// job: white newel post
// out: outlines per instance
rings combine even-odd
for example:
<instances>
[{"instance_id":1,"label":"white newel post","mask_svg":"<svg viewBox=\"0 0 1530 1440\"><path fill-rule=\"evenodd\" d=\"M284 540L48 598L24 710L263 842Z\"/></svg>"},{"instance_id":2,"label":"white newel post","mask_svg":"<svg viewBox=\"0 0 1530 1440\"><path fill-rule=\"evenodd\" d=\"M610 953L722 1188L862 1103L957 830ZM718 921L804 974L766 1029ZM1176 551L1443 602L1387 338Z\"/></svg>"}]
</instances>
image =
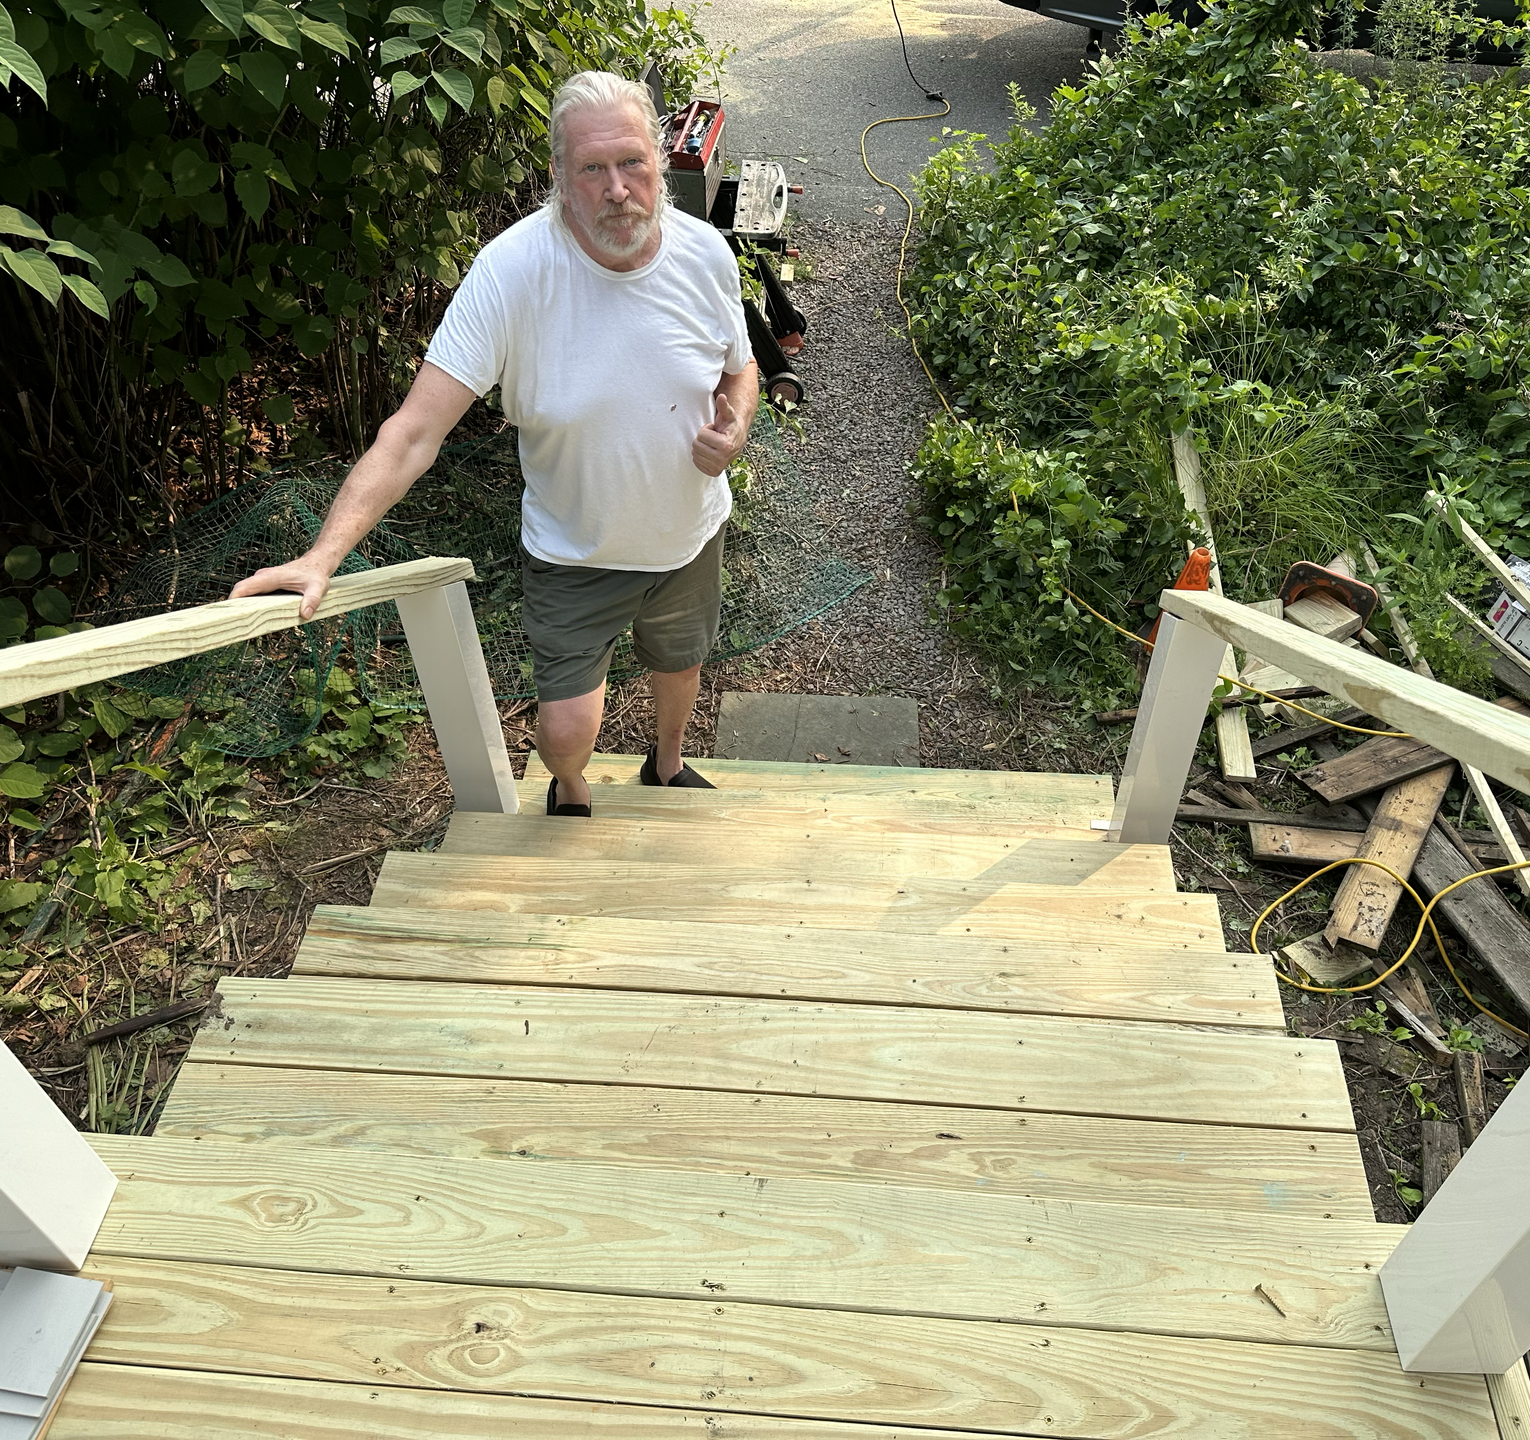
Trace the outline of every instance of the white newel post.
<instances>
[{"instance_id":1,"label":"white newel post","mask_svg":"<svg viewBox=\"0 0 1530 1440\"><path fill-rule=\"evenodd\" d=\"M1164 612L1142 694L1110 826L1109 839L1114 842L1160 844L1167 842L1227 646L1226 641Z\"/></svg>"},{"instance_id":2,"label":"white newel post","mask_svg":"<svg viewBox=\"0 0 1530 1440\"><path fill-rule=\"evenodd\" d=\"M519 809L516 786L465 583L460 582L399 597L396 601L458 810L514 814Z\"/></svg>"},{"instance_id":3,"label":"white newel post","mask_svg":"<svg viewBox=\"0 0 1530 1440\"><path fill-rule=\"evenodd\" d=\"M1530 1081L1515 1087L1383 1266L1380 1279L1401 1362L1405 1371L1504 1374L1530 1349Z\"/></svg>"},{"instance_id":4,"label":"white newel post","mask_svg":"<svg viewBox=\"0 0 1530 1440\"><path fill-rule=\"evenodd\" d=\"M117 1184L114 1175L5 1045L0 1043L0 1266L23 1266L56 1271L79 1270L99 1228Z\"/></svg>"}]
</instances>

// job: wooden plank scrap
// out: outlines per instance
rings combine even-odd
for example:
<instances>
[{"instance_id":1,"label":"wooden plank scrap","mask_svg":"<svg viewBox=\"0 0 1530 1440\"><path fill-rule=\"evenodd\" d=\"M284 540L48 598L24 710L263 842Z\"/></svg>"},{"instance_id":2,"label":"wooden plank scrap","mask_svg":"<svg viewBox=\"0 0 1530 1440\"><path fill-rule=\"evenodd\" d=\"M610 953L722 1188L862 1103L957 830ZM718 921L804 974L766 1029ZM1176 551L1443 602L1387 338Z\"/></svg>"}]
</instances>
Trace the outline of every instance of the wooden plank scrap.
<instances>
[{"instance_id":1,"label":"wooden plank scrap","mask_svg":"<svg viewBox=\"0 0 1530 1440\"><path fill-rule=\"evenodd\" d=\"M1504 863L1525 863L1526 855L1512 826L1483 772L1469 765L1463 767L1468 784L1487 820L1490 828L1506 858ZM1530 896L1530 869L1512 872L1509 878L1526 894Z\"/></svg>"},{"instance_id":2,"label":"wooden plank scrap","mask_svg":"<svg viewBox=\"0 0 1530 1440\"><path fill-rule=\"evenodd\" d=\"M1488 1121L1483 1079L1483 1064L1481 1052L1473 1050L1456 1051L1453 1064L1455 1085L1469 1144L1477 1138Z\"/></svg>"},{"instance_id":3,"label":"wooden plank scrap","mask_svg":"<svg viewBox=\"0 0 1530 1440\"><path fill-rule=\"evenodd\" d=\"M1317 815L1297 814L1267 810L1203 805L1181 806L1176 809L1176 820L1194 823L1219 823L1253 825L1257 824L1283 826L1300 825L1306 829L1364 834L1365 822Z\"/></svg>"},{"instance_id":4,"label":"wooden plank scrap","mask_svg":"<svg viewBox=\"0 0 1530 1440\"><path fill-rule=\"evenodd\" d=\"M1357 851L1356 859L1377 861L1406 880L1456 769L1454 761L1386 788ZM1343 939L1378 952L1403 891L1398 880L1371 865L1358 864L1348 867L1339 885L1324 934L1331 945Z\"/></svg>"},{"instance_id":5,"label":"wooden plank scrap","mask_svg":"<svg viewBox=\"0 0 1530 1440\"><path fill-rule=\"evenodd\" d=\"M1362 628L1362 617L1330 595L1320 592L1313 592L1284 606L1284 619L1313 633L1332 640L1345 640L1357 634Z\"/></svg>"},{"instance_id":6,"label":"wooden plank scrap","mask_svg":"<svg viewBox=\"0 0 1530 1440\"><path fill-rule=\"evenodd\" d=\"M1432 1199L1461 1158L1460 1134L1455 1121L1425 1119L1421 1122L1422 1142L1422 1191L1425 1205Z\"/></svg>"},{"instance_id":7,"label":"wooden plank scrap","mask_svg":"<svg viewBox=\"0 0 1530 1440\"><path fill-rule=\"evenodd\" d=\"M1441 900L1435 913L1447 919L1518 1005L1522 1015L1530 1016L1530 926L1498 889L1493 879L1482 879L1455 889ZM1414 866L1414 884L1431 898L1478 868L1467 860L1436 825L1429 831Z\"/></svg>"},{"instance_id":8,"label":"wooden plank scrap","mask_svg":"<svg viewBox=\"0 0 1530 1440\"><path fill-rule=\"evenodd\" d=\"M1354 832L1313 828L1304 824L1297 823L1288 825L1251 824L1249 832L1252 858L1262 862L1319 867L1357 856L1363 837Z\"/></svg>"},{"instance_id":9,"label":"wooden plank scrap","mask_svg":"<svg viewBox=\"0 0 1530 1440\"><path fill-rule=\"evenodd\" d=\"M1226 780L1250 782L1258 779L1245 708L1224 709L1216 716L1215 729L1221 773Z\"/></svg>"},{"instance_id":10,"label":"wooden plank scrap","mask_svg":"<svg viewBox=\"0 0 1530 1440\"><path fill-rule=\"evenodd\" d=\"M1452 761L1451 757L1414 737L1398 738L1379 736L1369 739L1335 759L1296 773L1296 777L1322 798L1331 803L1343 802L1413 777Z\"/></svg>"},{"instance_id":11,"label":"wooden plank scrap","mask_svg":"<svg viewBox=\"0 0 1530 1440\"><path fill-rule=\"evenodd\" d=\"M1295 728L1287 727L1252 742L1252 750L1256 761L1270 755L1302 746L1315 739L1326 736L1339 724L1358 724L1366 718L1362 711L1351 708L1340 712L1327 721L1307 723Z\"/></svg>"},{"instance_id":12,"label":"wooden plank scrap","mask_svg":"<svg viewBox=\"0 0 1530 1440\"><path fill-rule=\"evenodd\" d=\"M1296 964L1319 985L1342 985L1354 977L1370 971L1370 958L1345 947L1336 952L1329 947L1322 933L1319 932L1281 947L1281 953Z\"/></svg>"}]
</instances>

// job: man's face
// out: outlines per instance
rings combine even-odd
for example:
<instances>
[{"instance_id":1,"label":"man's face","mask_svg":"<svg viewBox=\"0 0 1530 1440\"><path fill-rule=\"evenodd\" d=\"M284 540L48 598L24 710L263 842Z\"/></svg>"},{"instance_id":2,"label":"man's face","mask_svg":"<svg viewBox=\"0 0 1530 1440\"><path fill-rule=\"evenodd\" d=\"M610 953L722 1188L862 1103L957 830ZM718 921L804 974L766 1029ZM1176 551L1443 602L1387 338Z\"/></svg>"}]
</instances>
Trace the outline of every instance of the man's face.
<instances>
[{"instance_id":1,"label":"man's face","mask_svg":"<svg viewBox=\"0 0 1530 1440\"><path fill-rule=\"evenodd\" d=\"M600 260L645 263L657 248L659 203L663 181L643 115L630 106L578 112L569 117L565 131L564 158L566 167L560 175L566 215L576 233Z\"/></svg>"}]
</instances>

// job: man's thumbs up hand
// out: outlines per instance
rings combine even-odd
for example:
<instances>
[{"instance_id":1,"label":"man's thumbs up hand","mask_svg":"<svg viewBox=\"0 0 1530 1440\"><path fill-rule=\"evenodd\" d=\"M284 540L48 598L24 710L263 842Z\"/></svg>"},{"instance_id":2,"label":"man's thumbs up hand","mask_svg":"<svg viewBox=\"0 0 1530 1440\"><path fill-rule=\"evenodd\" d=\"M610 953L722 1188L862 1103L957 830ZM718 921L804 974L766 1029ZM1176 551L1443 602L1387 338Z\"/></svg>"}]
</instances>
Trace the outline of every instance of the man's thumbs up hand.
<instances>
[{"instance_id":1,"label":"man's thumbs up hand","mask_svg":"<svg viewBox=\"0 0 1530 1440\"><path fill-rule=\"evenodd\" d=\"M723 473L743 448L747 430L725 392L719 392L716 397L715 418L696 435L691 452L693 464L704 474L715 477Z\"/></svg>"}]
</instances>

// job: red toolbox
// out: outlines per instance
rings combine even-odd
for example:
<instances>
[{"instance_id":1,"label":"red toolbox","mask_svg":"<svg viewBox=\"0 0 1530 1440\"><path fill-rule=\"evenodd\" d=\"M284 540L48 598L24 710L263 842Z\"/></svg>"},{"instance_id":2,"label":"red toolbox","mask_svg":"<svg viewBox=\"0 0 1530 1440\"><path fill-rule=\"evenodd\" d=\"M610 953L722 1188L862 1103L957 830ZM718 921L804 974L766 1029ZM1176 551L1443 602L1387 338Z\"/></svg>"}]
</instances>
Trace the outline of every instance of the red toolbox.
<instances>
[{"instance_id":1,"label":"red toolbox","mask_svg":"<svg viewBox=\"0 0 1530 1440\"><path fill-rule=\"evenodd\" d=\"M693 100L675 115L672 124L669 154L671 190L676 206L699 219L707 220L722 180L726 162L724 131L725 114L719 101Z\"/></svg>"}]
</instances>

